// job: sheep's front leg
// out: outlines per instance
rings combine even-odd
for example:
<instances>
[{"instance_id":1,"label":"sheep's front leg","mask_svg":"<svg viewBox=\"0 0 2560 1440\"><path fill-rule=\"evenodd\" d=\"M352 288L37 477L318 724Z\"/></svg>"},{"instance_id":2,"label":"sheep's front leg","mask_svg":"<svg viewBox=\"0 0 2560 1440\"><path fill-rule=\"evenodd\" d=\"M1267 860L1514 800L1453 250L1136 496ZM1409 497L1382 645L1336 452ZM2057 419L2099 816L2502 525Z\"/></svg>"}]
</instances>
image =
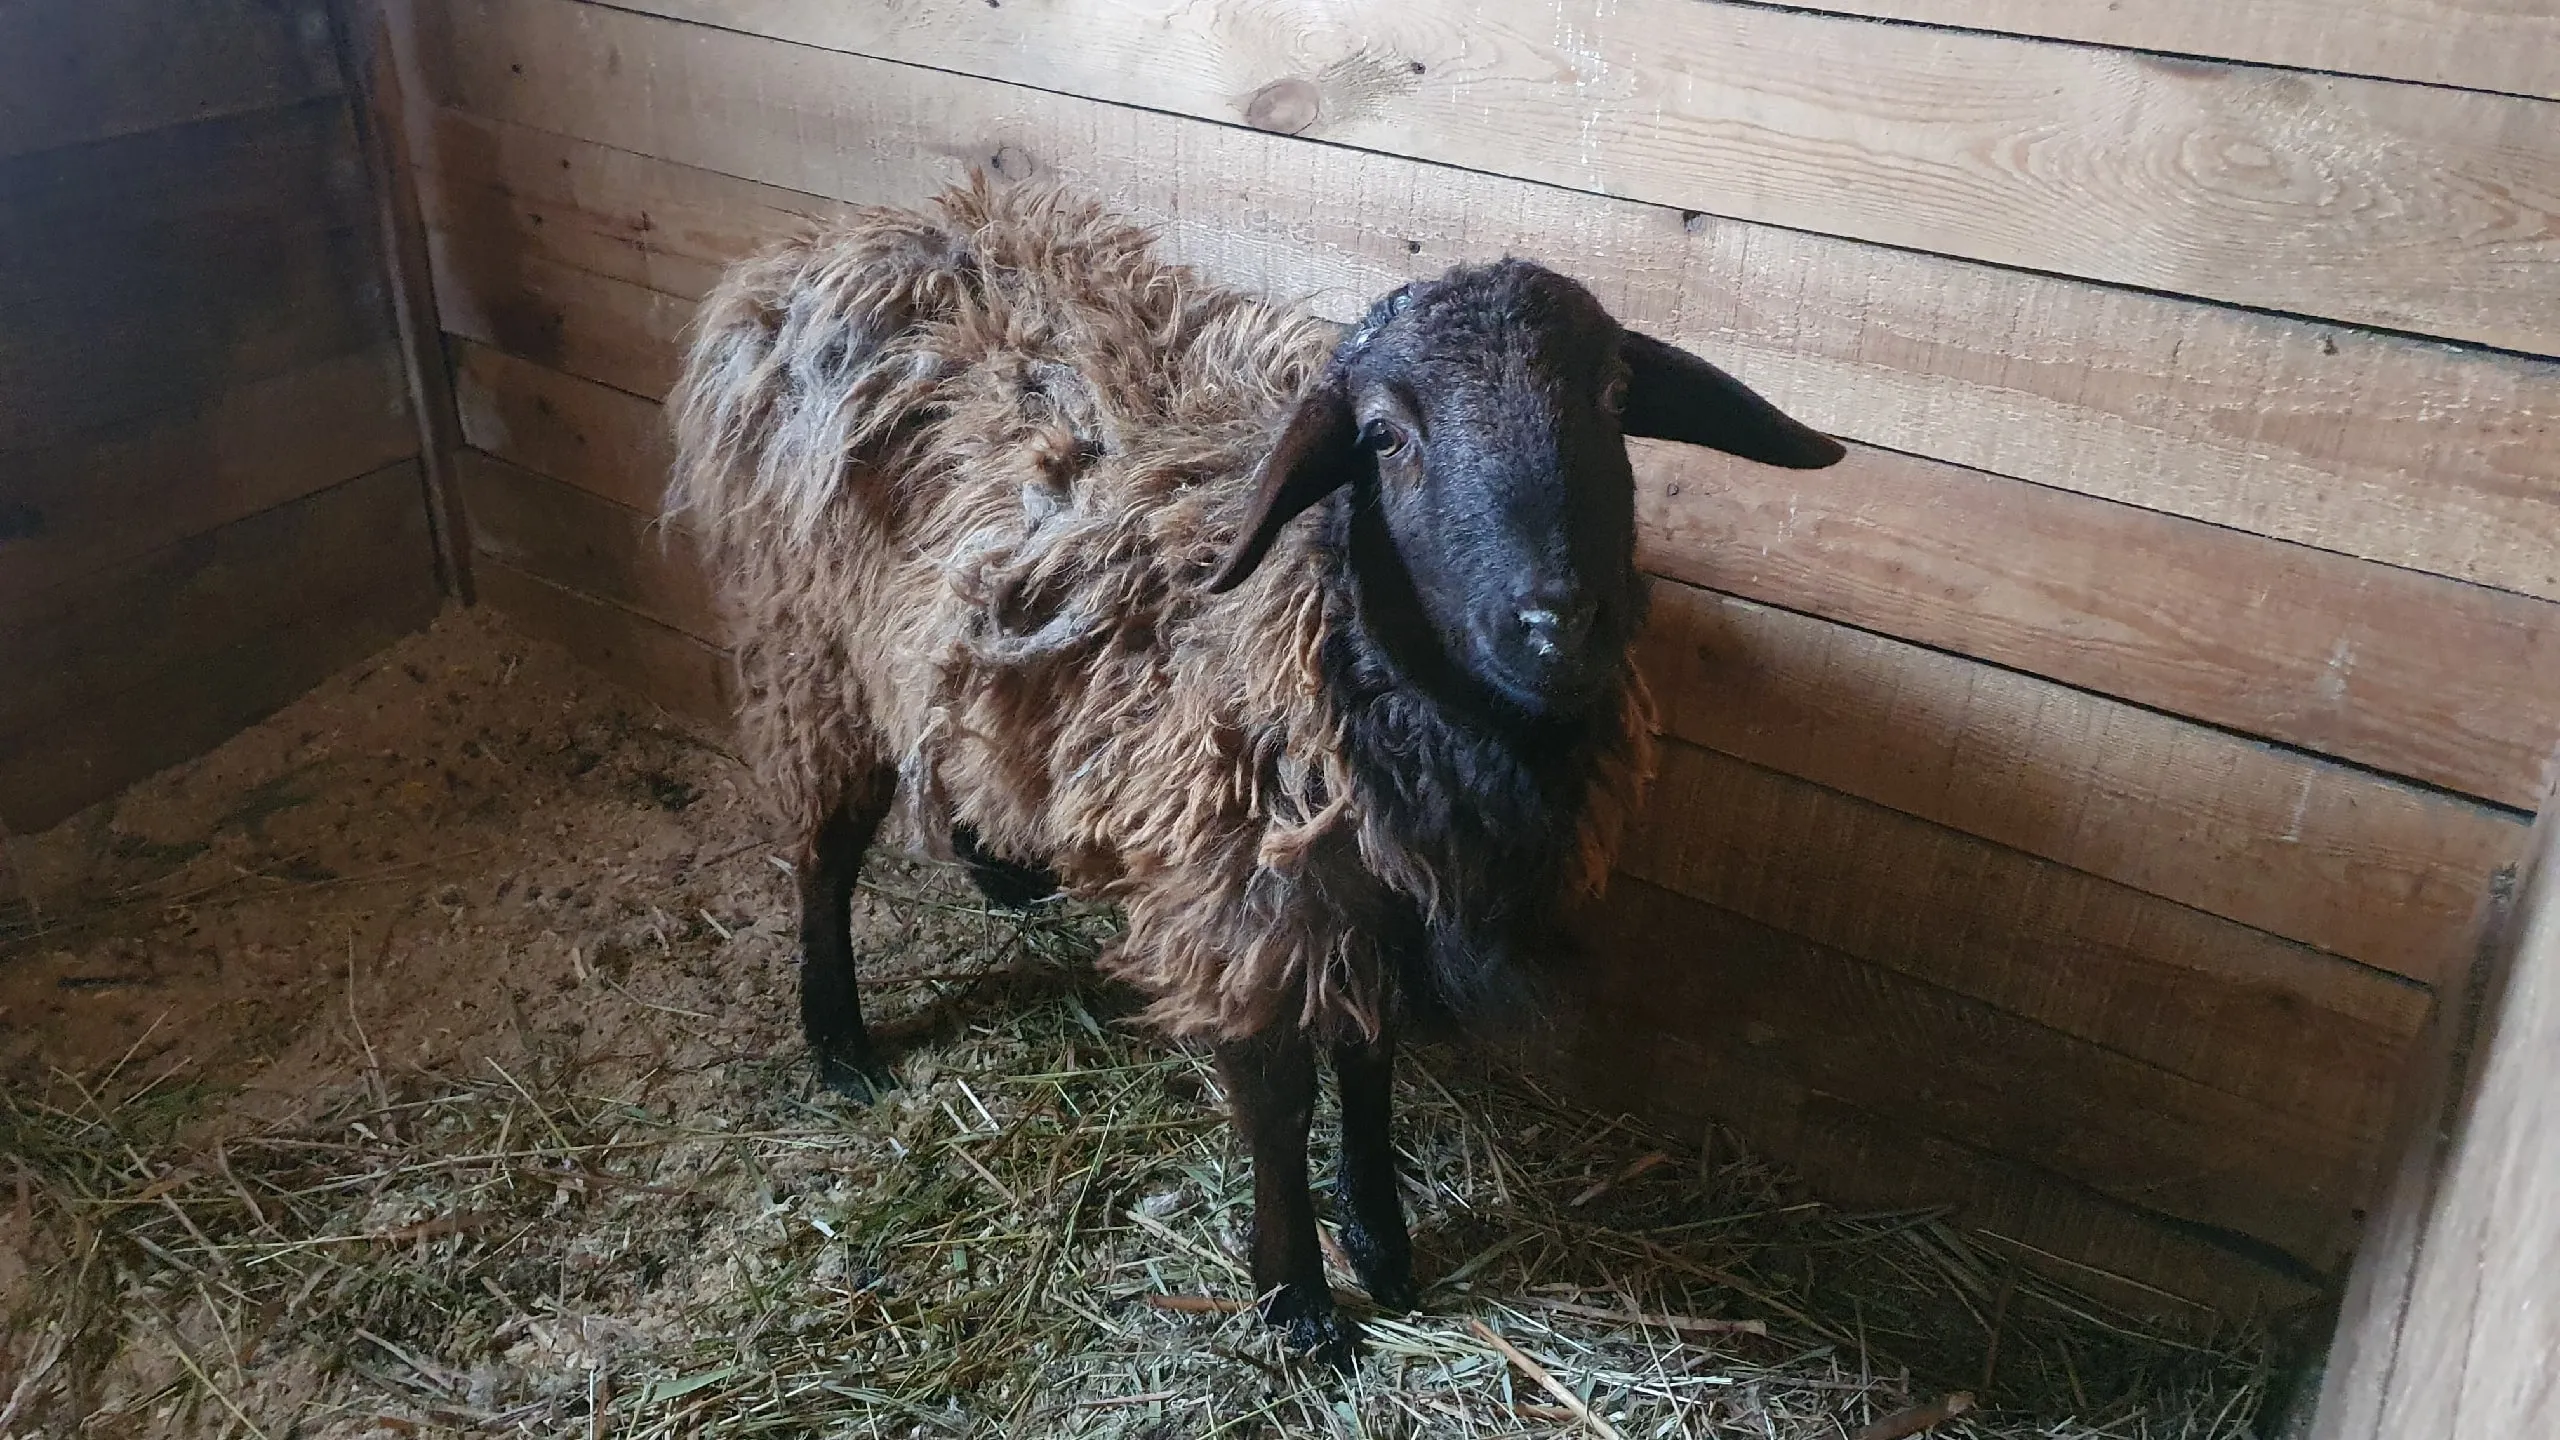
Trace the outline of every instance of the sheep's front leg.
<instances>
[{"instance_id":1,"label":"sheep's front leg","mask_svg":"<svg viewBox=\"0 0 2560 1440\"><path fill-rule=\"evenodd\" d=\"M1410 1245L1398 1181L1397 1158L1392 1136L1392 1095L1394 1036L1384 1029L1374 1042L1339 1045L1332 1051L1341 1107L1341 1143L1335 1191L1343 1245L1364 1287L1384 1311L1401 1314L1418 1308L1420 1297L1413 1279Z\"/></svg>"},{"instance_id":2,"label":"sheep's front leg","mask_svg":"<svg viewBox=\"0 0 2560 1440\"><path fill-rule=\"evenodd\" d=\"M1284 1329L1289 1346L1346 1369L1356 1361L1357 1327L1336 1311L1325 1279L1310 1188L1307 1152L1317 1081L1313 1044L1293 1027L1284 1026L1252 1040L1218 1046L1216 1059L1235 1119L1250 1151L1254 1189L1252 1275L1267 1322Z\"/></svg>"},{"instance_id":3,"label":"sheep's front leg","mask_svg":"<svg viewBox=\"0 0 2560 1440\"><path fill-rule=\"evenodd\" d=\"M800 987L803 1028L822 1085L865 1103L895 1082L877 1056L862 1015L851 932L850 903L863 861L894 797L894 778L885 771L849 788L846 798L822 825L799 872L803 964Z\"/></svg>"}]
</instances>

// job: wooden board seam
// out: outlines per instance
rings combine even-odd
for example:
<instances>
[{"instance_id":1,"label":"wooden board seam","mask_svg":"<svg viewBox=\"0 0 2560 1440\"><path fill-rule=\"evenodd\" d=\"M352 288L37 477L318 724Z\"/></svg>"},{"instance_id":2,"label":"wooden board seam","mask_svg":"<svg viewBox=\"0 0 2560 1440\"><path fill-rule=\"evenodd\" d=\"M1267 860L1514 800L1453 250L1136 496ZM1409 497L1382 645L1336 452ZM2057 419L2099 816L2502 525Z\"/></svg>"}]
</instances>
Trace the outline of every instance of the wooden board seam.
<instances>
[{"instance_id":1,"label":"wooden board seam","mask_svg":"<svg viewBox=\"0 0 2560 1440\"><path fill-rule=\"evenodd\" d=\"M1852 620L1718 587L1647 571L1650 578L1765 609L1804 618L1938 656L2120 705L2317 765L2349 771L2385 785L2491 812L2522 825L2533 821L2537 812L2367 763L2258 734L2204 717L2174 711L2136 697L2102 691L1996 660L1886 631ZM2232 529L2232 533L2273 544L2291 543ZM2555 759L2554 770L2560 770L2560 759ZM2434 576L2450 582L2455 577ZM2487 591L2497 587L2473 586ZM2340 954L2351 963L2364 964Z\"/></svg>"},{"instance_id":2,"label":"wooden board seam","mask_svg":"<svg viewBox=\"0 0 2560 1440\"><path fill-rule=\"evenodd\" d=\"M2453 91L2522 99L2560 100L2560 67L2546 58L2540 68L2514 67L2511 83L2452 77L2467 65L2451 63L2429 66L2388 57L2395 44L2378 20L2415 20L2389 14L2399 6L2367 0L2352 12L2320 16L2344 28L2344 47L2368 58L2321 63L2278 55L2303 41L2226 42L2221 48L2201 50L2091 33L2067 33L2072 6L2048 6L2031 21L2023 20L2014 6L1997 12L2002 18L1978 23L1938 16L1941 6L1905 0L1804 0L1781 6L1777 0L1734 0L1742 4L1797 9L1961 33L2031 39L2156 56L2164 59L2276 69L2323 77L2382 80ZM2447 38L2466 42L2476 66L2476 45L2534 46L2520 34L2465 20L2459 15L2434 18L2437 28L2474 32ZM2155 4L2152 13L2123 21L2135 27L2193 23L2195 7ZM2504 18L2527 25L2541 20L2551 35L2560 35L2560 14L2535 15L2511 10ZM2122 4L2108 4L2107 15L2122 16ZM2051 18L2056 9L2066 13L2059 24Z\"/></svg>"},{"instance_id":3,"label":"wooden board seam","mask_svg":"<svg viewBox=\"0 0 2560 1440\"><path fill-rule=\"evenodd\" d=\"M2482 193L2525 207L2545 193L2548 161L2528 164L2536 131L2560 131L2560 103L2359 77L2315 77L2268 67L2147 60L2142 52L1989 32L1882 24L1870 16L1787 8L1649 0L1580 32L1579 49L1541 39L1530 0L1513 0L1477 22L1586 79L1537 94L1579 143L1494 127L1486 109L1424 83L1320 105L1290 136L1550 183L1596 196L1621 196L2045 273L2061 270L2291 314L2319 314L2542 355L2560 353L2560 310L2515 303L2511 271L2525 255L2481 248L2482 216L2435 220ZM1337 20L1296 49L1267 53L1235 32L1227 7L1199 7L1197 20L1064 5L1018 18L956 11L934 26L901 26L820 5L751 4L752 31L707 0L641 0L595 8L696 30L1198 119L1225 128L1258 128L1235 88L1322 65L1321 53L1374 45L1464 67L1446 35L1379 16ZM2160 207L2108 173L2117 150L2098 122L2133 124L2152 111L2201 157L2206 134L2301 160L2285 194L2205 213L2223 192L2205 180L2180 185L2167 212L2207 223L2168 226L2146 244L2092 244L2092 204L2136 204L2130 228L2147 232ZM2357 178L2389 194L2422 188L2381 234L2299 208L2301 184L2338 166L2383 163ZM1867 82L1856 103L1740 70L1684 73L1782 46L1838 45L1836 85ZM1996 204L1966 168L1996 117L2042 134L2045 172L1999 175ZM2284 86L2330 86L2346 135L2326 146L2279 134ZM1652 80L1653 114L1586 85L1591 65ZM2424 294L2373 259L2419 247L2446 257ZM2079 207L2057 202L2049 182L2065 172L2112 188ZM1871 140L1845 153L1836 120L1843 112L1866 118ZM2066 108L2055 92L2094 85L2125 99ZM1964 117L1946 114L1944 92L1966 83L1985 92ZM1150 89L1126 62L1139 48L1170 66ZM1858 37L1909 32L1938 42L1897 48L1858 44ZM1530 105L1512 74L1487 81L1516 107ZM2261 178L2215 163L2212 179L2237 187ZM2261 213L2275 202L2298 210L2290 226ZM2268 246L2286 246L2293 265L2267 265ZM1630 27L1674 26L1650 43ZM1912 190L1909 204L1860 199ZM2441 107L2407 104L2412 96L2451 97ZM1715 194L1732 194L1731 208L1702 209ZM2531 211L2502 225L2536 229ZM1830 120L1797 113L1827 105Z\"/></svg>"},{"instance_id":4,"label":"wooden board seam","mask_svg":"<svg viewBox=\"0 0 2560 1440\"><path fill-rule=\"evenodd\" d=\"M2143 897L2148 902L2166 906L2341 966L2405 992L2430 993L2435 989L2425 981L2156 892L1913 813L1701 743L1665 736L1666 745L1688 745L1748 769L1821 794L1843 805L1882 812L1908 824L2059 870L2099 886ZM1974 1004L1996 1004L1924 973L1892 966L1832 943L1807 937L1809 941ZM2166 1070L2161 1062L2111 1041L2056 1027L2007 1006L1994 1006L2025 1021L2138 1064ZM1637 858L1630 854L1615 873L1718 909L1733 908L1688 892L1678 884L1622 867ZM2242 1092L2210 1079L2173 1072L2203 1088L2258 1104ZM1745 915L1756 923L1772 923Z\"/></svg>"},{"instance_id":5,"label":"wooden board seam","mask_svg":"<svg viewBox=\"0 0 2560 1440\"><path fill-rule=\"evenodd\" d=\"M1340 149L1454 174L1531 187L1560 196L1625 205L1687 222L1703 218L2093 288L2333 329L2347 333L2542 364L2554 363L2560 356L2487 341L2455 337L2373 321L2224 299L2134 282L1932 249L1923 246L1794 224L1714 208L1583 189L1560 181L1433 157L1315 137L1290 136L1291 141ZM862 51L848 50L688 17L678 18L598 0L573 1L645 19L828 55L835 55L1055 98L1258 135L1269 134L1245 123ZM1879 18L1748 0L1707 0L1740 8L1831 16L1858 22L2204 63L2357 80L2377 77L2158 52L2055 38ZM503 123L648 159L664 159L651 153L507 118ZM688 161L672 162L743 183L790 189L752 175ZM2395 80L2387 83L2553 104L2539 97ZM680 299L699 299L637 282L626 282ZM1935 458L1913 451L1895 451L1923 459Z\"/></svg>"}]
</instances>

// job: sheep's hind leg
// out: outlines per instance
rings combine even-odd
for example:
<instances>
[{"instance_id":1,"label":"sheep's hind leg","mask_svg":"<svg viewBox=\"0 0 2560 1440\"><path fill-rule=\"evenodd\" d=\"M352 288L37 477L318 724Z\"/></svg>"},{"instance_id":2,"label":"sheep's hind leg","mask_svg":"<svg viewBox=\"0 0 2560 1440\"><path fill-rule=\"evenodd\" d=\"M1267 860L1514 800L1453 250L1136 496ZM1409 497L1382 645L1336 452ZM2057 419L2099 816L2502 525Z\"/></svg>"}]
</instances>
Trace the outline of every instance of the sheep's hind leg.
<instances>
[{"instance_id":1,"label":"sheep's hind leg","mask_svg":"<svg viewBox=\"0 0 2560 1440\"><path fill-rule=\"evenodd\" d=\"M1312 1043L1293 1027L1284 1026L1254 1039L1217 1046L1218 1068L1251 1155L1254 1202L1252 1229L1252 1276L1266 1321L1283 1329L1289 1346L1347 1370L1357 1361L1357 1328L1335 1308L1325 1279L1309 1182L1307 1145L1313 1114L1318 1069Z\"/></svg>"},{"instance_id":2,"label":"sheep's hind leg","mask_svg":"<svg viewBox=\"0 0 2560 1440\"><path fill-rule=\"evenodd\" d=\"M866 1103L895 1082L879 1060L862 1015L851 932L851 900L862 864L894 797L894 774L884 769L848 785L843 799L817 832L799 876L802 951L801 1004L803 1030L823 1086Z\"/></svg>"},{"instance_id":3,"label":"sheep's hind leg","mask_svg":"<svg viewBox=\"0 0 2560 1440\"><path fill-rule=\"evenodd\" d=\"M973 828L956 824L951 831L952 850L969 872L974 883L990 904L1000 909L1021 911L1056 895L1061 887L1056 875L1045 868L1017 863L985 849Z\"/></svg>"},{"instance_id":4,"label":"sheep's hind leg","mask_svg":"<svg viewBox=\"0 0 2560 1440\"><path fill-rule=\"evenodd\" d=\"M1395 1037L1384 1029L1374 1042L1337 1045L1332 1053L1341 1107L1341 1143L1335 1189L1342 1245L1366 1290L1383 1310L1397 1315L1417 1309L1421 1298L1413 1280L1410 1242L1398 1183L1397 1156L1392 1137L1392 1091Z\"/></svg>"}]
</instances>

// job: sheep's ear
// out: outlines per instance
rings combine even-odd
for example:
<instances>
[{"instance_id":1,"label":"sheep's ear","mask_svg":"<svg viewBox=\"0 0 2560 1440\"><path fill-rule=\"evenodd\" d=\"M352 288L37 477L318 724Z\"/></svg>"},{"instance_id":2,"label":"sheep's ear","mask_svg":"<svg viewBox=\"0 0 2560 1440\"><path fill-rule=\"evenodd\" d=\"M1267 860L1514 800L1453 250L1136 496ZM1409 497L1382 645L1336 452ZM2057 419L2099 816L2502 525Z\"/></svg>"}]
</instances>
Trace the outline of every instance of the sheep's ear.
<instances>
[{"instance_id":1,"label":"sheep's ear","mask_svg":"<svg viewBox=\"0 0 2560 1440\"><path fill-rule=\"evenodd\" d=\"M1300 513L1352 479L1358 463L1357 430L1346 391L1339 383L1328 381L1302 400L1261 466L1254 503L1231 549L1206 587L1212 594L1232 590L1253 572L1275 542L1281 528Z\"/></svg>"},{"instance_id":2,"label":"sheep's ear","mask_svg":"<svg viewBox=\"0 0 2560 1440\"><path fill-rule=\"evenodd\" d=\"M1638 332L1626 331L1620 349L1631 374L1621 420L1622 433L1699 445L1770 465L1800 469L1824 468L1838 462L1846 454L1842 444L1797 422L1732 377L1702 359Z\"/></svg>"}]
</instances>

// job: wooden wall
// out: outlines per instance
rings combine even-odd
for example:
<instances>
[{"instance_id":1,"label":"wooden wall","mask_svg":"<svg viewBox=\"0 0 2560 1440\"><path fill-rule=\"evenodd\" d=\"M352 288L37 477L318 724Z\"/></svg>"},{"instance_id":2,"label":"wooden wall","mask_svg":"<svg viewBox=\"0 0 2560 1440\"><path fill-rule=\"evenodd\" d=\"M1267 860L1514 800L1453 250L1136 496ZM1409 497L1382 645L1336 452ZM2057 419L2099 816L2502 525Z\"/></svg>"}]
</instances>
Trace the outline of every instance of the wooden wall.
<instances>
[{"instance_id":1,"label":"wooden wall","mask_svg":"<svg viewBox=\"0 0 2560 1440\"><path fill-rule=\"evenodd\" d=\"M2554 1376L2560 1376L2560 1318L2547 1299L2560 1284L2560 1074L2560 820L2547 803L2514 884L2493 891L2478 957L2461 978L2449 981L2398 1109L2388 1157L2390 1178L2354 1267L2306 1440L2489 1440L2546 1430Z\"/></svg>"},{"instance_id":2,"label":"wooden wall","mask_svg":"<svg viewBox=\"0 0 2560 1440\"><path fill-rule=\"evenodd\" d=\"M1217 278L1299 298L1338 319L1405 277L1512 250L1577 272L1628 320L1727 364L1807 420L1857 442L1844 466L1800 475L1654 446L1639 456L1646 564L1663 579L1644 661L1669 707L1664 783L1618 885L1615 947L1569 1067L1588 1090L1684 1125L1722 1119L1852 1203L1949 1202L2000 1251L2161 1303L2282 1304L2343 1270L2394 1088L2437 984L2466 954L2482 889L2517 854L2560 721L2559 6L2464 0L2358 0L2338 6L1823 0L1784 10L1690 0L1437 0L1360 7L1280 0L955 0L893 7L787 0L404 0L419 186L456 390L482 594L678 706L717 712L726 671L682 534L652 527L680 329L722 262L847 203L916 202L975 166L1093 188Z\"/></svg>"},{"instance_id":3,"label":"wooden wall","mask_svg":"<svg viewBox=\"0 0 2560 1440\"><path fill-rule=\"evenodd\" d=\"M318 0L199 0L179 8L136 0L29 0L0 7L0 678L0 833L40 829L150 771L203 750L433 613L437 594L414 422L385 286L376 208L326 6Z\"/></svg>"}]
</instances>

